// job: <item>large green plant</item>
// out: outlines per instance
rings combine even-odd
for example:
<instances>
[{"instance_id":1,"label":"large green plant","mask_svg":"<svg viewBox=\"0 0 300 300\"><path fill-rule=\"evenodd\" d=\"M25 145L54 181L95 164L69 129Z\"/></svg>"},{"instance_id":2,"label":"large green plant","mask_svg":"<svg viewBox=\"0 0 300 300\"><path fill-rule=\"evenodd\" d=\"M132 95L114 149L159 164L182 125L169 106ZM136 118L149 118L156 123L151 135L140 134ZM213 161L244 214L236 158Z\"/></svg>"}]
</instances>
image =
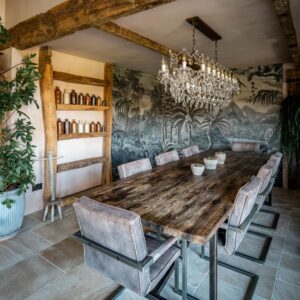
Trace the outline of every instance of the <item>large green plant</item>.
<instances>
[{"instance_id":1,"label":"large green plant","mask_svg":"<svg viewBox=\"0 0 300 300\"><path fill-rule=\"evenodd\" d=\"M39 75L36 64L32 62L34 55L24 56L21 63L14 67L0 73L0 122L1 126L0 137L0 193L18 188L22 191L27 191L29 184L34 184L35 178L33 170L33 161L35 156L34 151L34 146L32 143L32 137L34 129L29 118L21 109L31 104L38 105L34 98L34 94L36 90L36 86L35 82L39 79ZM5 44L9 37L7 30L0 24L0 45ZM10 79L6 78L7 72L15 68L17 67L14 78ZM9 207L11 203L1 203Z\"/></svg>"},{"instance_id":2,"label":"large green plant","mask_svg":"<svg viewBox=\"0 0 300 300\"><path fill-rule=\"evenodd\" d=\"M285 159L288 164L290 178L296 180L296 167L300 160L300 95L292 95L294 96L289 96L283 101L281 111L281 144Z\"/></svg>"}]
</instances>

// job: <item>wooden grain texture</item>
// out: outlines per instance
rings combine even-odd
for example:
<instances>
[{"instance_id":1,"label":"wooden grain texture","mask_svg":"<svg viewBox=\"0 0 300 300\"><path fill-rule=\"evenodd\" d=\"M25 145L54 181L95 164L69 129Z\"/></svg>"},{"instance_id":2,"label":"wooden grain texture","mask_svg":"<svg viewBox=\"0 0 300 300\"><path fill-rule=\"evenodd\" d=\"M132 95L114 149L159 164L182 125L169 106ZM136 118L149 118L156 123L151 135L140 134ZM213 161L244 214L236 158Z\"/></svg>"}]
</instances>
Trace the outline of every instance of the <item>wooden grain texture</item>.
<instances>
[{"instance_id":1,"label":"wooden grain texture","mask_svg":"<svg viewBox=\"0 0 300 300\"><path fill-rule=\"evenodd\" d=\"M102 182L103 184L107 184L111 182L112 180L112 163L111 159L112 131L112 95L113 73L113 68L112 64L108 63L106 63L104 72L105 80L109 82L110 84L106 87L104 92L106 103L106 105L110 108L104 112L104 125L106 130L108 134L106 138L105 137L104 145L103 154L104 152L105 161L103 169L103 177Z\"/></svg>"},{"instance_id":2,"label":"wooden grain texture","mask_svg":"<svg viewBox=\"0 0 300 300\"><path fill-rule=\"evenodd\" d=\"M108 85L109 83L105 80L100 79L96 78L89 77L72 74L63 72L55 71L53 73L54 80L57 80L72 83L87 85L100 86L104 87Z\"/></svg>"},{"instance_id":3,"label":"wooden grain texture","mask_svg":"<svg viewBox=\"0 0 300 300\"><path fill-rule=\"evenodd\" d=\"M297 42L297 35L293 22L293 20L290 8L289 0L272 0L274 8L276 13L284 34L288 43L288 45L289 51L293 60L293 61L297 68L300 68L300 51L299 46Z\"/></svg>"},{"instance_id":4,"label":"wooden grain texture","mask_svg":"<svg viewBox=\"0 0 300 300\"><path fill-rule=\"evenodd\" d=\"M64 134L58 135L57 139L60 140L66 140L73 139L86 138L101 137L105 137L109 134L106 132L90 132L88 133L78 133Z\"/></svg>"},{"instance_id":5,"label":"wooden grain texture","mask_svg":"<svg viewBox=\"0 0 300 300\"><path fill-rule=\"evenodd\" d=\"M104 157L91 157L93 158L84 159L76 161L60 164L57 165L57 173L63 172L76 169L82 168L93 165L94 164L106 162Z\"/></svg>"},{"instance_id":6,"label":"wooden grain texture","mask_svg":"<svg viewBox=\"0 0 300 300\"><path fill-rule=\"evenodd\" d=\"M94 27L96 28L116 36L125 39L138 45L142 46L151 50L159 53L163 55L169 56L169 54L170 48L167 47L144 36L126 28L119 25L113 22L107 22L107 23L96 26ZM172 52L176 53L176 51L172 49Z\"/></svg>"},{"instance_id":7,"label":"wooden grain texture","mask_svg":"<svg viewBox=\"0 0 300 300\"><path fill-rule=\"evenodd\" d=\"M146 10L167 3L175 1L173 0L112 0L108 1L104 0L68 0L52 8L45 13L41 13L22 22L21 22L9 29L9 31L12 37L10 41L0 48L2 50L10 47L14 47L18 49L26 49L49 41L54 40L73 33L79 30L85 29L108 22L112 20Z\"/></svg>"},{"instance_id":8,"label":"wooden grain texture","mask_svg":"<svg viewBox=\"0 0 300 300\"><path fill-rule=\"evenodd\" d=\"M45 137L45 156L47 157L49 151L52 151L53 156L56 156L57 152L57 133L56 112L53 82L53 71L51 61L52 53L50 47L41 47L39 53L39 71L41 76L40 79L40 89L42 106L44 127ZM45 161L45 171L44 194L44 201L48 200L51 194L50 190L50 186L49 169L48 161ZM54 162L54 176L56 176L56 159Z\"/></svg>"},{"instance_id":9,"label":"wooden grain texture","mask_svg":"<svg viewBox=\"0 0 300 300\"><path fill-rule=\"evenodd\" d=\"M103 106L87 105L83 105L65 104L56 104L56 110L61 111L102 111L107 110L110 108L107 106Z\"/></svg>"},{"instance_id":10,"label":"wooden grain texture","mask_svg":"<svg viewBox=\"0 0 300 300\"><path fill-rule=\"evenodd\" d=\"M219 165L217 170L205 170L202 176L197 177L192 174L190 167L191 163L202 162L204 157L211 156L215 152L209 151L162 166L153 169L109 184L73 195L73 199L84 195L99 201L133 211L140 215L145 225L162 232L170 235L184 238L190 241L202 244L207 242L220 226L232 212L234 199L239 189L250 180L252 176L257 174L260 168L267 160L268 156L260 153L248 152L241 153L233 152L227 152L227 157L225 165Z\"/></svg>"}]
</instances>

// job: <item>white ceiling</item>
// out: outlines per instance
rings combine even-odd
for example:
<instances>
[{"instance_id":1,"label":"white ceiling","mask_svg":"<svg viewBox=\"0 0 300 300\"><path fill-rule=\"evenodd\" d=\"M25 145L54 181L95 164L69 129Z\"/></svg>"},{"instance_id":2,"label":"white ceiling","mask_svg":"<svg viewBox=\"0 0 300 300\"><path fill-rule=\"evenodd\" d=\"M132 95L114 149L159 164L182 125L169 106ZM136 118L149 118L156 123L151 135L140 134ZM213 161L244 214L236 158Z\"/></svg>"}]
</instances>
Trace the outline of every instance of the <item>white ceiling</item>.
<instances>
[{"instance_id":1,"label":"white ceiling","mask_svg":"<svg viewBox=\"0 0 300 300\"><path fill-rule=\"evenodd\" d=\"M263 64L282 63L291 61L288 51L286 41L270 0L249 0L245 1L235 0L178 0L174 2L130 16L118 19L116 23L172 48L178 50L185 46L190 50L192 39L192 28L184 19L197 15L201 18L223 37L218 46L219 50L219 61L229 67L244 67ZM95 29L88 29L48 43L55 50L100 61L116 63L123 66L151 73L156 73L160 63L161 55L139 46ZM47 1L39 0L40 5L38 10L35 0L8 0L6 4L6 22L9 27L42 11L46 10L62 1L58 0ZM212 57L214 56L214 43L198 32L197 37L197 48L202 52ZM299 0L292 0L295 9L299 11ZM32 10L28 7L32 4L36 8Z\"/></svg>"}]
</instances>

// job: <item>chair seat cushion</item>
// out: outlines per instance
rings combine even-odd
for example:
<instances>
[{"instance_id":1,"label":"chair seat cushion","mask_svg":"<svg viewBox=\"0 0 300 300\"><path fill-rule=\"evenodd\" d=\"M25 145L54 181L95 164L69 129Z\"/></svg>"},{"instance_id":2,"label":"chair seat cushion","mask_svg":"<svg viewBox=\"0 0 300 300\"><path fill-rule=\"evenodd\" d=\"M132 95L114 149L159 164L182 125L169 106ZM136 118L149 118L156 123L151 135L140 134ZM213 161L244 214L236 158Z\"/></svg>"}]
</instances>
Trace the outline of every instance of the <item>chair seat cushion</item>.
<instances>
[{"instance_id":1,"label":"chair seat cushion","mask_svg":"<svg viewBox=\"0 0 300 300\"><path fill-rule=\"evenodd\" d=\"M171 266L180 255L180 250L177 246L173 246L165 252L154 264L150 266L150 278L151 284L148 292L150 292L156 286L166 273L169 269ZM145 235L147 249L149 254L160 246L163 242L151 236Z\"/></svg>"}]
</instances>

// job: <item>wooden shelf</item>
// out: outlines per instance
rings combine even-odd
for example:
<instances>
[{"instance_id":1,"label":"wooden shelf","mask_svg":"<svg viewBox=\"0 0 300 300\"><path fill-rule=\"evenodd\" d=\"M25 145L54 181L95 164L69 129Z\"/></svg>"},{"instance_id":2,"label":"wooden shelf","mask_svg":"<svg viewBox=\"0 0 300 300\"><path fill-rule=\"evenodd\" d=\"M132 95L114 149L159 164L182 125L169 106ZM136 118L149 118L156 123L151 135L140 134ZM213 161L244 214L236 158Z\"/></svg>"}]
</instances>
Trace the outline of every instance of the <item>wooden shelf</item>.
<instances>
[{"instance_id":1,"label":"wooden shelf","mask_svg":"<svg viewBox=\"0 0 300 300\"><path fill-rule=\"evenodd\" d=\"M108 136L108 133L106 132L92 132L90 133L78 133L66 134L58 135L58 140L65 140L72 139L87 138L100 137L104 137Z\"/></svg>"},{"instance_id":2,"label":"wooden shelf","mask_svg":"<svg viewBox=\"0 0 300 300\"><path fill-rule=\"evenodd\" d=\"M109 107L107 106L102 106L86 105L82 105L64 104L56 104L56 110L59 111L104 111L109 109Z\"/></svg>"},{"instance_id":3,"label":"wooden shelf","mask_svg":"<svg viewBox=\"0 0 300 300\"><path fill-rule=\"evenodd\" d=\"M54 80L57 80L67 82L80 84L91 85L106 87L109 85L109 81L96 78L81 76L68 73L61 72L57 71L53 71L53 76Z\"/></svg>"},{"instance_id":4,"label":"wooden shelf","mask_svg":"<svg viewBox=\"0 0 300 300\"><path fill-rule=\"evenodd\" d=\"M93 164L102 163L106 162L106 159L103 157L92 157L94 158L90 158L76 161L60 164L57 165L57 173L64 172L70 170L82 168L93 165Z\"/></svg>"}]
</instances>

